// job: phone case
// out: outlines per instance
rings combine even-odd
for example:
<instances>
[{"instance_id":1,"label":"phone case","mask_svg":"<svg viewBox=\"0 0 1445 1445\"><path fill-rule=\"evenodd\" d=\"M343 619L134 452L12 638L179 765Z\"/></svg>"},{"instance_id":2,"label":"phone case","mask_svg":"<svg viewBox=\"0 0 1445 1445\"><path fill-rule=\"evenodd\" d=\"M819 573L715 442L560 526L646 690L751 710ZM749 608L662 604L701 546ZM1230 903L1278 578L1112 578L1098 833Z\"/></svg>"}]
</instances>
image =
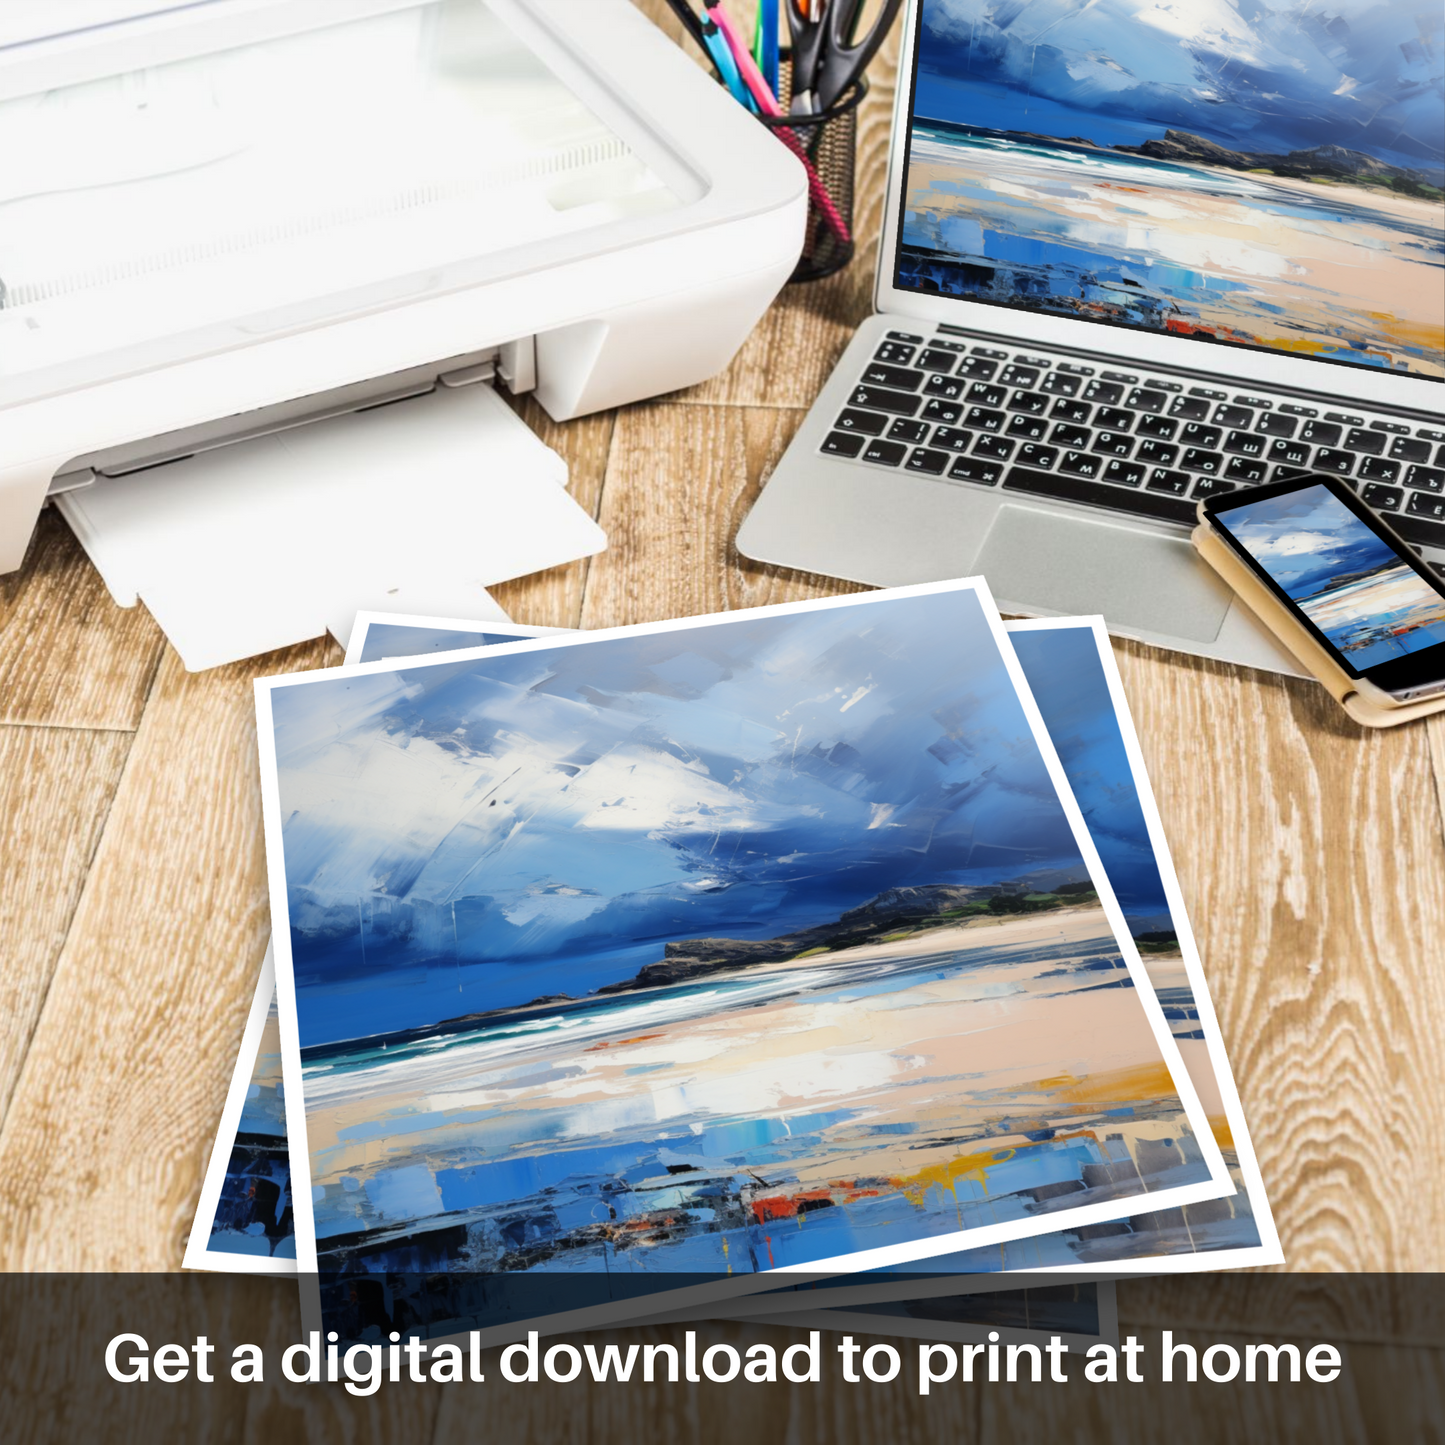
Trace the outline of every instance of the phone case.
<instances>
[{"instance_id":1,"label":"phone case","mask_svg":"<svg viewBox=\"0 0 1445 1445\"><path fill-rule=\"evenodd\" d=\"M1322 685L1339 701L1352 719L1367 727L1391 727L1445 711L1445 694L1416 702L1386 705L1360 695L1357 683L1235 555L1210 524L1201 520L1192 533L1192 541L1200 556L1220 575L1260 620Z\"/></svg>"}]
</instances>

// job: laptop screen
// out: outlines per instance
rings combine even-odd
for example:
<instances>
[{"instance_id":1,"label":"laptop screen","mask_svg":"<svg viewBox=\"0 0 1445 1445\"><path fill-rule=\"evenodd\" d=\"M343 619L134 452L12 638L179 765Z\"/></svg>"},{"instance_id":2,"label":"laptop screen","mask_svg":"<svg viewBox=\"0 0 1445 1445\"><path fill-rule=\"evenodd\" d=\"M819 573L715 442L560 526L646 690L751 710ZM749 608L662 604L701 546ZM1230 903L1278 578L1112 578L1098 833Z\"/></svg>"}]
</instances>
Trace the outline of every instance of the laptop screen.
<instances>
[{"instance_id":1,"label":"laptop screen","mask_svg":"<svg viewBox=\"0 0 1445 1445\"><path fill-rule=\"evenodd\" d=\"M1098 0L919 0L910 128L894 282L899 289L1438 379L1445 373L1445 12L1414 0Z\"/></svg>"}]
</instances>

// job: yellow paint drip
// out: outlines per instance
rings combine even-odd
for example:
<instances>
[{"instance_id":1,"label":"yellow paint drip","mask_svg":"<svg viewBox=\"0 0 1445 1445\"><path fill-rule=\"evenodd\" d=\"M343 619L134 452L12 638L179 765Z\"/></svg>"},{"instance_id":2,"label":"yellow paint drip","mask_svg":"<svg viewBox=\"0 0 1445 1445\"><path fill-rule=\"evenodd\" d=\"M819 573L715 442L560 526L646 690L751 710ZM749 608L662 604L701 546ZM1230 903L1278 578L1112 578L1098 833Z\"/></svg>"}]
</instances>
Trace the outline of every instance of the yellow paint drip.
<instances>
[{"instance_id":1,"label":"yellow paint drip","mask_svg":"<svg viewBox=\"0 0 1445 1445\"><path fill-rule=\"evenodd\" d=\"M1092 1074L1082 1079L1071 1075L1061 1075L1039 1080L1027 1086L1052 1095L1056 1102L1084 1105L1120 1104L1178 1095L1166 1065L1158 1062L1125 1069Z\"/></svg>"},{"instance_id":2,"label":"yellow paint drip","mask_svg":"<svg viewBox=\"0 0 1445 1445\"><path fill-rule=\"evenodd\" d=\"M1001 1149L962 1155L940 1164L926 1166L915 1174L890 1179L890 1184L904 1194L915 1207L922 1208L929 1188L934 1187L956 1193L956 1183L960 1178L972 1180L987 1192L987 1171L992 1165L1012 1159L1019 1151L1013 1147Z\"/></svg>"}]
</instances>

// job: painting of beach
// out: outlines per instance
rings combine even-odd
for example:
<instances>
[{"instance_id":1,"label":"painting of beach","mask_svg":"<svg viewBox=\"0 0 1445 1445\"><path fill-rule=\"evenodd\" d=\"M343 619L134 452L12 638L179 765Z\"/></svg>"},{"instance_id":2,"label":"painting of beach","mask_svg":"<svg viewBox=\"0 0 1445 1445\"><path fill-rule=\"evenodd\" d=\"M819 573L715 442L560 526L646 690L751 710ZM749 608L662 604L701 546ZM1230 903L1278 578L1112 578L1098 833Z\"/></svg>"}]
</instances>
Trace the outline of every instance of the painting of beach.
<instances>
[{"instance_id":1,"label":"painting of beach","mask_svg":"<svg viewBox=\"0 0 1445 1445\"><path fill-rule=\"evenodd\" d=\"M1220 518L1223 524L1354 668L1360 671L1445 643L1445 597L1324 487L1317 485L1231 509Z\"/></svg>"},{"instance_id":2,"label":"painting of beach","mask_svg":"<svg viewBox=\"0 0 1445 1445\"><path fill-rule=\"evenodd\" d=\"M1109 0L1074 8L1037 0L999 8L979 0L926 0L920 8L918 62L896 282L902 288L1437 377L1445 375L1445 180L1442 19L1401 3L1347 5L1331 16L1292 3L1248 7L1221 0L1182 8L1162 0Z\"/></svg>"},{"instance_id":3,"label":"painting of beach","mask_svg":"<svg viewBox=\"0 0 1445 1445\"><path fill-rule=\"evenodd\" d=\"M970 586L683 624L628 637L549 641L270 688L308 1150L309 1221L321 1269L340 1273L725 1275L942 1252L964 1240L1024 1236L1147 1198L1163 1206L1229 1188L1217 1152L1194 1131L1160 1024L1151 1022L983 607ZM429 1285L427 1329L443 1329L459 1302Z\"/></svg>"}]
</instances>

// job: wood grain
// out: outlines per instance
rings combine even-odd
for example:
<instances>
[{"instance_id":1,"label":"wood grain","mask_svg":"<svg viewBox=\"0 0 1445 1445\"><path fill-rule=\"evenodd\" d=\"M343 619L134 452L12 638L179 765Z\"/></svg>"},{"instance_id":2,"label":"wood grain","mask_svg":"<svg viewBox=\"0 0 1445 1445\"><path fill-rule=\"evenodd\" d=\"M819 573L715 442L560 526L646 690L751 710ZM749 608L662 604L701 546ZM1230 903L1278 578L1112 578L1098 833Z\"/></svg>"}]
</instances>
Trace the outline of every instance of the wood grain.
<instances>
[{"instance_id":1,"label":"wood grain","mask_svg":"<svg viewBox=\"0 0 1445 1445\"><path fill-rule=\"evenodd\" d=\"M8 726L0 728L0 852L5 876L0 892L0 1069L0 1121L5 1115L132 741L130 733Z\"/></svg>"},{"instance_id":2,"label":"wood grain","mask_svg":"<svg viewBox=\"0 0 1445 1445\"><path fill-rule=\"evenodd\" d=\"M0 579L0 722L82 728L135 730L164 641L145 608L119 609L57 511L43 510L23 568Z\"/></svg>"},{"instance_id":3,"label":"wood grain","mask_svg":"<svg viewBox=\"0 0 1445 1445\"><path fill-rule=\"evenodd\" d=\"M318 642L233 667L189 675L167 648L0 1133L0 1269L162 1269L178 1267L268 930L251 678L335 659L334 646Z\"/></svg>"},{"instance_id":4,"label":"wood grain","mask_svg":"<svg viewBox=\"0 0 1445 1445\"><path fill-rule=\"evenodd\" d=\"M593 561L586 589L581 625L593 628L771 604L864 589L832 579L742 563L732 544L736 531L802 417L798 412L662 403L630 407L619 413L600 520L609 537L609 550Z\"/></svg>"},{"instance_id":5,"label":"wood grain","mask_svg":"<svg viewBox=\"0 0 1445 1445\"><path fill-rule=\"evenodd\" d=\"M1119 644L1116 651L1290 1267L1297 1269L1440 1269L1444 1264L1445 1176L1434 1118L1445 1103L1445 1077L1438 1068L1439 1040L1445 1033L1445 987L1437 942L1445 933L1445 853L1426 728L1367 730L1356 727L1317 685Z\"/></svg>"}]
</instances>

